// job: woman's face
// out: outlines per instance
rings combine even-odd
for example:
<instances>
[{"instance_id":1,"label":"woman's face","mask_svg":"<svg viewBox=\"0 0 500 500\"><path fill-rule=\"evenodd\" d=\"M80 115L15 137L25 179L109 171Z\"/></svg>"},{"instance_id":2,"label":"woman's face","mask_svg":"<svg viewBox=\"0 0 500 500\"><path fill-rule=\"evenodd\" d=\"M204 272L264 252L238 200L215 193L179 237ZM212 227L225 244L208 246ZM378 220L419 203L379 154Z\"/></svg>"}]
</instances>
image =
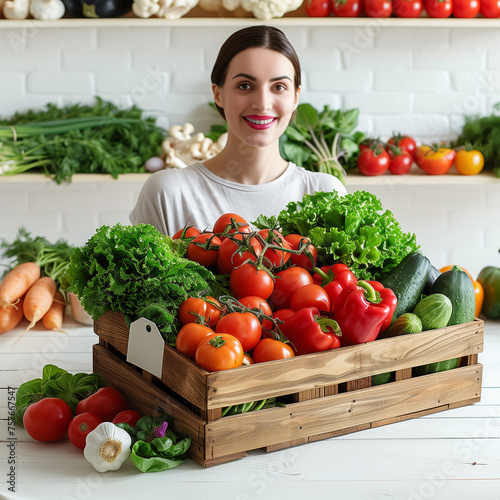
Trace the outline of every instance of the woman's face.
<instances>
[{"instance_id":1,"label":"woman's face","mask_svg":"<svg viewBox=\"0 0 500 500\"><path fill-rule=\"evenodd\" d=\"M236 55L229 64L226 79L222 87L213 84L214 99L217 105L223 108L229 131L229 137L236 137L242 142L251 147L264 147L277 141L289 124L293 111L297 108L299 91L294 88L294 78L295 74L293 66L289 59L277 51L261 48L249 48Z\"/></svg>"}]
</instances>

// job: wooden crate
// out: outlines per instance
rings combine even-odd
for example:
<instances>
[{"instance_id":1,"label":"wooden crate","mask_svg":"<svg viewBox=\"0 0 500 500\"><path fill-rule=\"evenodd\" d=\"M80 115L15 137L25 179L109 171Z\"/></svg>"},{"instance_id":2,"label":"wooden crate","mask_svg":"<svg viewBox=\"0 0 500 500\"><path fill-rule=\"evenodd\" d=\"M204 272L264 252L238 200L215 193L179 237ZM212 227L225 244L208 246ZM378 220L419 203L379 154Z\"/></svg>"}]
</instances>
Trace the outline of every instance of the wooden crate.
<instances>
[{"instance_id":1,"label":"wooden crate","mask_svg":"<svg viewBox=\"0 0 500 500\"><path fill-rule=\"evenodd\" d=\"M176 429L192 436L191 458L203 466L209 466L242 457L250 450L261 448L270 451L421 416L478 402L481 396L482 365L478 363L478 353L483 351L484 321L477 319L470 323L297 357L218 372L209 373L167 345L164 350L163 370L161 380L126 362L128 331L123 315L115 313L106 313L93 325L100 342L94 346L94 371L103 375L109 385L122 391L132 407L146 414L170 413L173 417ZM220 418L223 407L272 397L283 397L287 407L279 407ZM448 371L412 378L412 367L459 357L459 367ZM396 381L383 385L371 386L371 375L396 371Z\"/></svg>"}]
</instances>

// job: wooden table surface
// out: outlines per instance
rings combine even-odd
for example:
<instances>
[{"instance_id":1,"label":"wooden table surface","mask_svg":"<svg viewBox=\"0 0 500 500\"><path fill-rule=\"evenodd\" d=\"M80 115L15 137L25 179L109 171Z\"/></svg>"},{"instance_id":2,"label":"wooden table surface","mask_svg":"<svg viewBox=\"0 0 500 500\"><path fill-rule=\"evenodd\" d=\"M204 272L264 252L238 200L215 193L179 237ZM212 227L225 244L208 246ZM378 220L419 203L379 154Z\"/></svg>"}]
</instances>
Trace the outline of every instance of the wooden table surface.
<instances>
[{"instance_id":1,"label":"wooden table surface","mask_svg":"<svg viewBox=\"0 0 500 500\"><path fill-rule=\"evenodd\" d=\"M91 327L76 324L69 315L65 320L66 335L56 332L48 332L38 326L15 343L25 325L0 336L0 499L31 500L97 500L151 498L173 498L182 500L309 499L425 500L429 499L500 500L500 321L485 321L485 351L478 358L484 367L482 397L479 403L469 406L270 453L259 450L251 452L245 458L206 469L191 460L172 470L154 473L140 473L128 459L119 471L100 474L84 459L82 452L66 441L54 443L39 443L31 439L22 427L10 428L8 417L14 401L15 389L23 382L41 376L42 366L52 363L73 373L92 371L92 346L98 339Z\"/></svg>"}]
</instances>

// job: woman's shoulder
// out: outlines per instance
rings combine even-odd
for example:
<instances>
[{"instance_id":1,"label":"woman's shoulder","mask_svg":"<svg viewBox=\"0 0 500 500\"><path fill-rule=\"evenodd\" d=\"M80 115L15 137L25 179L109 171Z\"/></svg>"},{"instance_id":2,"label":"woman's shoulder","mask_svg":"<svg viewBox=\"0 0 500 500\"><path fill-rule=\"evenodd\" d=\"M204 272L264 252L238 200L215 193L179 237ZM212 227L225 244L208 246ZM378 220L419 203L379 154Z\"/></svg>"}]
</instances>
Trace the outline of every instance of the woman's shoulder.
<instances>
[{"instance_id":1,"label":"woman's shoulder","mask_svg":"<svg viewBox=\"0 0 500 500\"><path fill-rule=\"evenodd\" d=\"M308 170L291 163L290 165L292 176L307 184L308 190L317 191L326 191L335 190L342 194L346 193L345 187L341 180L334 176L334 175L322 172L316 172Z\"/></svg>"},{"instance_id":2,"label":"woman's shoulder","mask_svg":"<svg viewBox=\"0 0 500 500\"><path fill-rule=\"evenodd\" d=\"M165 168L150 175L146 181L145 186L151 189L164 189L168 188L175 189L180 185L193 183L202 173L202 164L198 162L183 168Z\"/></svg>"}]
</instances>

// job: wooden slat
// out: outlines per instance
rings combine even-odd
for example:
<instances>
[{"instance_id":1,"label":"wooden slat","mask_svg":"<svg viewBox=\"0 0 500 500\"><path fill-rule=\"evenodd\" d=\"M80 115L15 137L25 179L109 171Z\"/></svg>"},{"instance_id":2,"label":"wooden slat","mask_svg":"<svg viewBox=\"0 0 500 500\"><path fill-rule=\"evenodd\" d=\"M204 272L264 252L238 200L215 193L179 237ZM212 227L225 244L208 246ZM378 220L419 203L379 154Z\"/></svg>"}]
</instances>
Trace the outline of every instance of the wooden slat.
<instances>
[{"instance_id":1,"label":"wooden slat","mask_svg":"<svg viewBox=\"0 0 500 500\"><path fill-rule=\"evenodd\" d=\"M412 377L412 369L410 368L406 368L408 369L398 370L395 373L395 380L398 381L410 378Z\"/></svg>"},{"instance_id":2,"label":"wooden slat","mask_svg":"<svg viewBox=\"0 0 500 500\"><path fill-rule=\"evenodd\" d=\"M348 392L357 390L369 387L371 387L371 377L363 377L365 378L353 380L346 383L346 391Z\"/></svg>"},{"instance_id":3,"label":"wooden slat","mask_svg":"<svg viewBox=\"0 0 500 500\"><path fill-rule=\"evenodd\" d=\"M313 388L308 390L293 394L293 401L296 402L304 401L320 397L323 397L325 394L324 387L319 387L321 388Z\"/></svg>"},{"instance_id":4,"label":"wooden slat","mask_svg":"<svg viewBox=\"0 0 500 500\"><path fill-rule=\"evenodd\" d=\"M208 423L206 429L207 453L214 457L226 455L230 453L289 442L302 438L340 430L413 413L419 412L465 400L480 397L482 365L474 365L383 385L297 403L289 405L285 408L275 408L247 414L230 417Z\"/></svg>"}]
</instances>

